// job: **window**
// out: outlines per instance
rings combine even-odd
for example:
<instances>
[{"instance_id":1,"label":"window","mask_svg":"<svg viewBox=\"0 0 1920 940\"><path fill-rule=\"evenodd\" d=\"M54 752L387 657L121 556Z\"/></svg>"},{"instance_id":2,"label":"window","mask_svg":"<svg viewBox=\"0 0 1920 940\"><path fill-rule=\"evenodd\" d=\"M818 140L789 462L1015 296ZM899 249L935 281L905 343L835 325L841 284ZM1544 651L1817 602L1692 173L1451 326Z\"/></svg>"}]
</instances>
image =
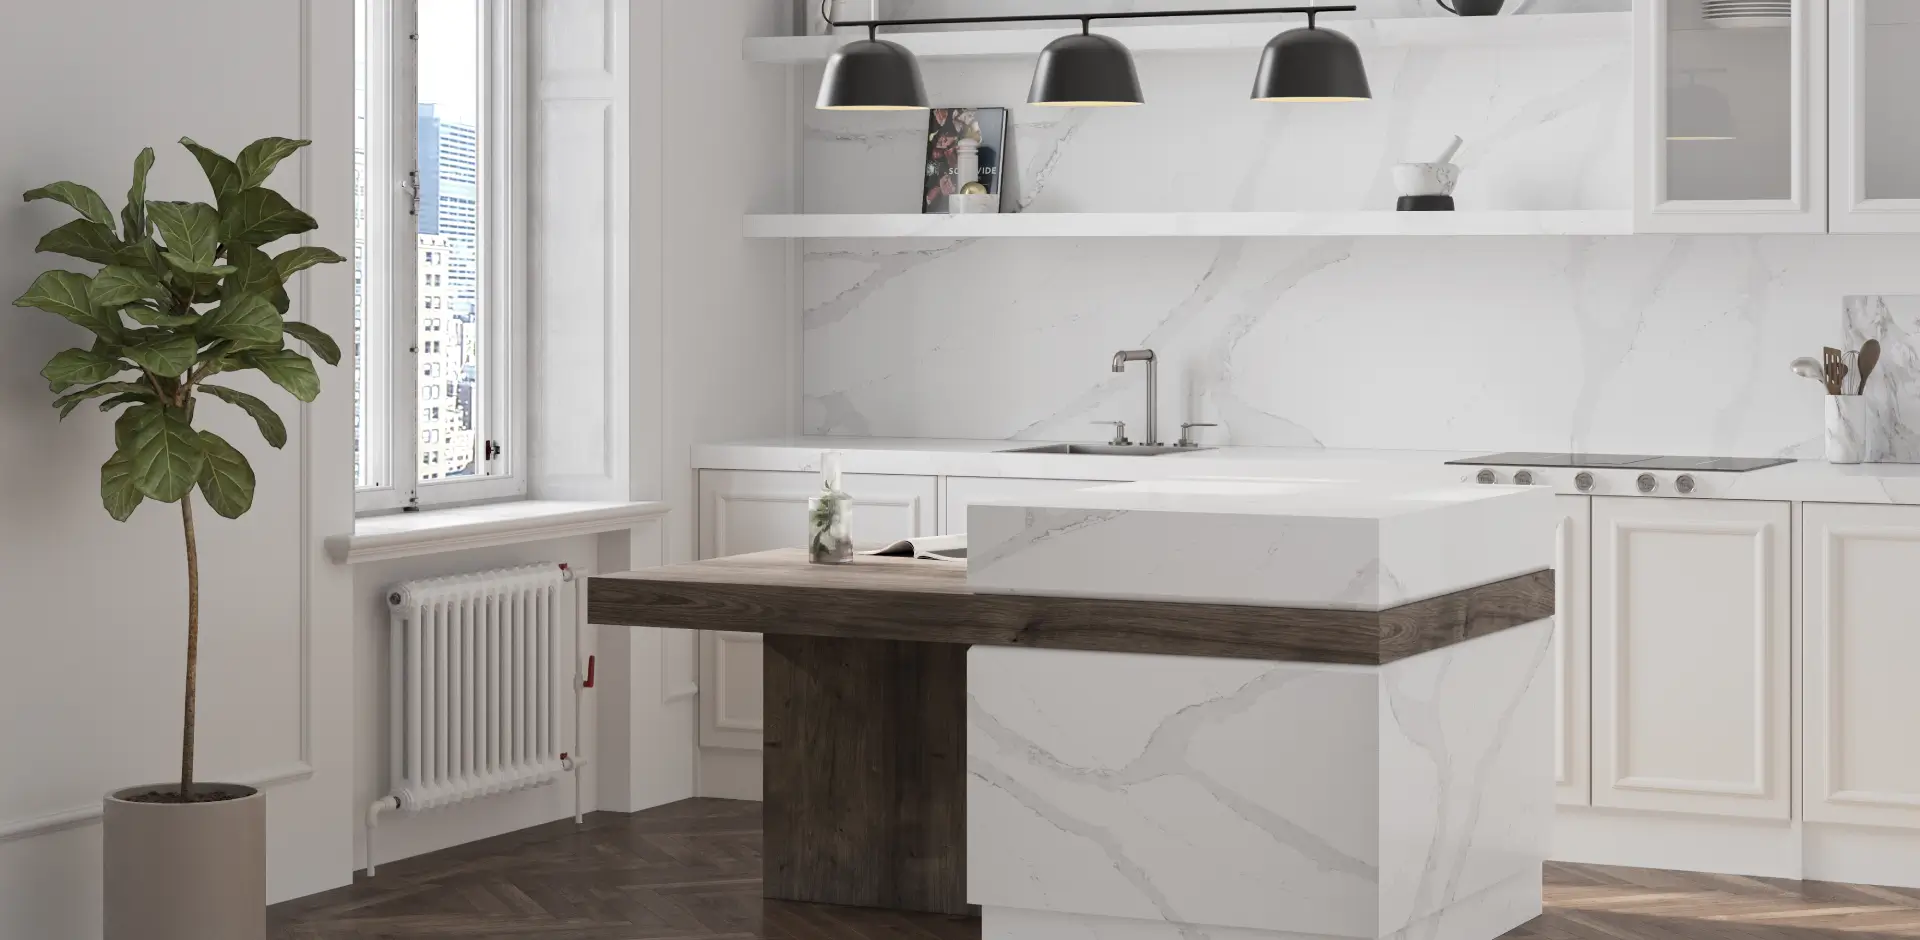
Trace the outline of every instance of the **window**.
<instances>
[{"instance_id":1,"label":"window","mask_svg":"<svg viewBox=\"0 0 1920 940\"><path fill-rule=\"evenodd\" d=\"M525 494L525 355L515 339L524 336L525 305L518 300L524 251L514 235L523 189L525 4L512 0L355 0L358 62L356 133L356 505L366 512L517 497ZM421 410L418 401L445 399L446 404Z\"/></svg>"}]
</instances>

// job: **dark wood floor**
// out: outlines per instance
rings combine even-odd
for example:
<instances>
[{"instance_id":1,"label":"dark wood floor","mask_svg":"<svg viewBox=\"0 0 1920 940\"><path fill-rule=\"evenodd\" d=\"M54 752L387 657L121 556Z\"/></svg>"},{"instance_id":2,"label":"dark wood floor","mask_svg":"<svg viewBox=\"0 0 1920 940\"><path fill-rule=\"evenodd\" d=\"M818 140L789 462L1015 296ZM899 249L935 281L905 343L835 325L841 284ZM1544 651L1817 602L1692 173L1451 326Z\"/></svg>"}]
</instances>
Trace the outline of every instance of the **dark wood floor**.
<instances>
[{"instance_id":1,"label":"dark wood floor","mask_svg":"<svg viewBox=\"0 0 1920 940\"><path fill-rule=\"evenodd\" d=\"M392 864L344 889L276 906L269 915L273 940L460 938L474 940L977 940L979 923L973 920L766 901L760 897L760 803L694 799L632 816L593 814L582 828L563 822ZM1517 940L1865 940L1875 937L1920 937L1920 891L1628 869L1551 864L1547 873L1547 913L1508 936Z\"/></svg>"}]
</instances>

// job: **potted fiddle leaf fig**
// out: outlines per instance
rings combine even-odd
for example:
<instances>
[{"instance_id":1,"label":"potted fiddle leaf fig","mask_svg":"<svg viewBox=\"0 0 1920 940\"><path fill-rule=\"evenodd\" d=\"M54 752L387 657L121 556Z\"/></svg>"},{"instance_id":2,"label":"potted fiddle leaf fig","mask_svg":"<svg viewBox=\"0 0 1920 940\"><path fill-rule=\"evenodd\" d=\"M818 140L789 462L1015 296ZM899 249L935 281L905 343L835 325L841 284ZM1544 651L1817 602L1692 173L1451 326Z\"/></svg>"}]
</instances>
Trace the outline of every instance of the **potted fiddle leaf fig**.
<instances>
[{"instance_id":1,"label":"potted fiddle leaf fig","mask_svg":"<svg viewBox=\"0 0 1920 940\"><path fill-rule=\"evenodd\" d=\"M182 138L212 187L212 202L149 201L145 190L155 151L147 147L134 161L132 186L117 219L100 195L86 186L65 181L28 191L24 199L60 201L80 215L45 235L36 248L98 265L92 273L46 270L14 304L60 315L91 334L91 344L61 351L43 369L62 420L85 402L113 414L114 453L100 469L100 495L107 513L123 523L146 501L178 504L183 532L187 599L183 721L179 780L118 790L104 798L104 935L109 940L263 940L265 933L265 795L245 785L201 782L195 779L195 726L201 582L193 494L218 516L238 519L254 502L256 479L248 460L236 445L195 423L208 398L246 413L270 446L285 446L287 427L269 403L228 383L239 373L257 372L302 402L313 402L321 389L315 366L291 341L333 366L341 355L335 340L313 326L289 319L288 278L309 267L346 260L329 249L305 245L270 254L267 245L317 228L315 220L264 185L278 164L310 142L269 136L247 146L232 159Z\"/></svg>"}]
</instances>

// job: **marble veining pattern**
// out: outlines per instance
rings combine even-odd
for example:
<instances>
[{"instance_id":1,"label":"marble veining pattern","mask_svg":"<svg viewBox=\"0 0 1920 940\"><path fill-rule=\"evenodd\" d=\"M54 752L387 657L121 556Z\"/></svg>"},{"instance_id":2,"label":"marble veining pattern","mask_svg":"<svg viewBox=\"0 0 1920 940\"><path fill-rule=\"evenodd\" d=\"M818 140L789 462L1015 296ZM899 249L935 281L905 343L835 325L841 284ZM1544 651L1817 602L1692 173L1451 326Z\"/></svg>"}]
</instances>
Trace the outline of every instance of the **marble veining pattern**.
<instances>
[{"instance_id":1,"label":"marble veining pattern","mask_svg":"<svg viewBox=\"0 0 1920 940\"><path fill-rule=\"evenodd\" d=\"M1843 337L1840 348L1857 351L1869 339L1879 340L1882 350L1880 361L1864 386L1857 386L1858 378L1849 376L1848 383L1860 388L1860 410L1849 408L1846 415L1860 418L1862 426L1850 429L1862 443L1862 457L1869 461L1920 463L1920 295L1847 296L1843 306ZM1807 353L1818 358L1815 350Z\"/></svg>"},{"instance_id":2,"label":"marble veining pattern","mask_svg":"<svg viewBox=\"0 0 1920 940\"><path fill-rule=\"evenodd\" d=\"M1073 915L1032 936L1120 938L1247 938L1297 934L1447 940L1446 916L1482 897L1512 918L1481 935L1492 936L1538 912L1538 880L1551 810L1550 624L1542 622L1378 669L1095 653L976 648L969 659L969 900L987 907L986 933L994 936L996 918ZM1531 902L1497 890L1516 879L1532 879Z\"/></svg>"}]
</instances>

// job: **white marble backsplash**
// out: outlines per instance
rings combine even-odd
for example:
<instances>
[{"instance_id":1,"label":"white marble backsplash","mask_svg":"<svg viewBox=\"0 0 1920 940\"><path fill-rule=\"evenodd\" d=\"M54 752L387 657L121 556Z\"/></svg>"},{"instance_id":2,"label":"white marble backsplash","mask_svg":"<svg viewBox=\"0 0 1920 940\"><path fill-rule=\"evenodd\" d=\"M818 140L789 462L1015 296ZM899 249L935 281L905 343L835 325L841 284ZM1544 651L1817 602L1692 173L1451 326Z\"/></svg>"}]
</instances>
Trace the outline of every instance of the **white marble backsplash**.
<instances>
[{"instance_id":1,"label":"white marble backsplash","mask_svg":"<svg viewBox=\"0 0 1920 940\"><path fill-rule=\"evenodd\" d=\"M1869 462L1920 463L1920 295L1874 295L1846 297L1844 307L1844 334L1839 345L1843 350L1858 351L1868 339L1879 341L1882 351L1880 361L1862 386L1856 374L1847 379L1849 386L1860 388L1860 408L1849 413L1864 414L1869 427L1856 429L1864 443L1862 457Z\"/></svg>"},{"instance_id":2,"label":"white marble backsplash","mask_svg":"<svg viewBox=\"0 0 1920 940\"><path fill-rule=\"evenodd\" d=\"M1706 236L1530 237L1393 238L812 241L805 246L805 428L810 433L904 437L1091 440L1105 436L1088 421L1123 418L1136 433L1143 417L1143 374L1110 372L1114 350L1151 346L1161 354L1161 426L1170 440L1181 421L1217 421L1208 443L1416 449L1523 449L1820 456L1823 423L1821 389L1787 370L1789 361L1842 341L1840 310L1845 295L1920 293L1920 236Z\"/></svg>"},{"instance_id":3,"label":"white marble backsplash","mask_svg":"<svg viewBox=\"0 0 1920 940\"><path fill-rule=\"evenodd\" d=\"M1091 420L1124 419L1138 440L1143 416L1141 372L1110 373L1112 351L1147 346L1161 353L1161 436L1171 442L1181 421L1217 421L1206 442L1340 448L1521 449L1819 456L1823 431L1819 387L1789 374L1786 363L1841 340L1838 311L1844 295L1920 293L1920 237L1732 236L818 240L804 244L804 431L821 434L992 439L1101 439ZM1023 106L1032 64L1025 59L930 59L922 64L936 102L1013 106L1007 204L1036 212L1390 208L1392 163L1432 157L1455 132L1467 138L1458 197L1462 208L1628 209L1630 205L1630 49L1624 41L1478 47L1407 47L1365 50L1377 100L1363 105L1272 107L1245 100L1257 55L1141 54L1147 107L1056 111ZM912 212L916 205L925 116L807 112L803 150L805 212ZM1080 8L1087 0L882 0L882 16ZM1423 0L1365 0L1361 16L1445 16ZM1528 13L1627 9L1613 0L1535 0Z\"/></svg>"}]
</instances>

